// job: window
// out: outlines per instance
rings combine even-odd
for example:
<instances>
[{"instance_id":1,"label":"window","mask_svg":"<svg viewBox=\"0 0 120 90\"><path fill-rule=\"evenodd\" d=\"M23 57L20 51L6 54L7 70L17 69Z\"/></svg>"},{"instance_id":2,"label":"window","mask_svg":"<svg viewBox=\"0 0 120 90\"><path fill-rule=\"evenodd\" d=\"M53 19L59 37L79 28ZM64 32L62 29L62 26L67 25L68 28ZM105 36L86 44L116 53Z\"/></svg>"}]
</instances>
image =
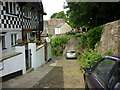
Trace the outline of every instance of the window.
<instances>
[{"instance_id":1,"label":"window","mask_svg":"<svg viewBox=\"0 0 120 90\"><path fill-rule=\"evenodd\" d=\"M27 35L27 40L31 39L30 38L30 32L28 32Z\"/></svg>"},{"instance_id":2,"label":"window","mask_svg":"<svg viewBox=\"0 0 120 90\"><path fill-rule=\"evenodd\" d=\"M2 50L5 49L6 49L5 40L5 36L2 36Z\"/></svg>"},{"instance_id":3,"label":"window","mask_svg":"<svg viewBox=\"0 0 120 90\"><path fill-rule=\"evenodd\" d=\"M110 59L106 59L104 60L97 65L98 66L94 68L93 72L98 78L101 82L102 84L102 82L105 83L106 83L108 75L110 71L115 63L115 61Z\"/></svg>"},{"instance_id":4,"label":"window","mask_svg":"<svg viewBox=\"0 0 120 90\"><path fill-rule=\"evenodd\" d=\"M109 81L108 87L112 90L113 90L115 86L119 81L120 83L120 67L118 66L113 73Z\"/></svg>"},{"instance_id":5,"label":"window","mask_svg":"<svg viewBox=\"0 0 120 90\"><path fill-rule=\"evenodd\" d=\"M17 12L16 9L17 11L16 3L10 2L6 2L6 13L12 14L16 15L17 13Z\"/></svg>"},{"instance_id":6,"label":"window","mask_svg":"<svg viewBox=\"0 0 120 90\"><path fill-rule=\"evenodd\" d=\"M17 34L12 34L11 37L11 45L14 46L17 44Z\"/></svg>"},{"instance_id":7,"label":"window","mask_svg":"<svg viewBox=\"0 0 120 90\"><path fill-rule=\"evenodd\" d=\"M23 9L23 13L24 17L29 18L31 18L31 12L28 7L24 7Z\"/></svg>"}]
</instances>

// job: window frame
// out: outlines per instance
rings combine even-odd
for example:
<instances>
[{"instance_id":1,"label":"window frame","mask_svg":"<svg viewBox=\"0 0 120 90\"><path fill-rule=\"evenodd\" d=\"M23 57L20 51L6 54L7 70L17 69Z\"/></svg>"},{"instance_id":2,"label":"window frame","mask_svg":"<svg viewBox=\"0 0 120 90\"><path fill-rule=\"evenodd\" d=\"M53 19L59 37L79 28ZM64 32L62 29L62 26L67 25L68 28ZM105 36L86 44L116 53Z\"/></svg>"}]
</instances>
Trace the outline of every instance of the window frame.
<instances>
[{"instance_id":1,"label":"window frame","mask_svg":"<svg viewBox=\"0 0 120 90\"><path fill-rule=\"evenodd\" d=\"M6 43L5 40L6 42L5 38L7 37L3 36L0 37L2 37L2 50L7 49L6 47ZM4 45L3 43L4 41ZM3 38L4 37L4 40ZM4 46L4 47L3 48L3 46Z\"/></svg>"},{"instance_id":2,"label":"window frame","mask_svg":"<svg viewBox=\"0 0 120 90\"><path fill-rule=\"evenodd\" d=\"M11 34L11 45L13 48L16 44L17 46L17 42L18 36L17 38L17 33L13 33L15 34Z\"/></svg>"},{"instance_id":3,"label":"window frame","mask_svg":"<svg viewBox=\"0 0 120 90\"><path fill-rule=\"evenodd\" d=\"M115 85L116 80L115 82L115 78L112 82L111 84L111 81L114 76L116 76L118 69L120 72L120 63L117 63L116 67L114 68L113 72L110 77L108 82L108 86L110 89L114 88L113 82ZM112 86L111 87L111 85L112 85Z\"/></svg>"},{"instance_id":4,"label":"window frame","mask_svg":"<svg viewBox=\"0 0 120 90\"><path fill-rule=\"evenodd\" d=\"M6 14L16 15L15 16L18 14L17 11L17 7L16 3L12 2L5 2L6 10Z\"/></svg>"},{"instance_id":5,"label":"window frame","mask_svg":"<svg viewBox=\"0 0 120 90\"><path fill-rule=\"evenodd\" d=\"M29 7L25 6L24 5L22 12L23 10L23 16L26 18L30 18L31 19L32 12L30 11Z\"/></svg>"}]
</instances>

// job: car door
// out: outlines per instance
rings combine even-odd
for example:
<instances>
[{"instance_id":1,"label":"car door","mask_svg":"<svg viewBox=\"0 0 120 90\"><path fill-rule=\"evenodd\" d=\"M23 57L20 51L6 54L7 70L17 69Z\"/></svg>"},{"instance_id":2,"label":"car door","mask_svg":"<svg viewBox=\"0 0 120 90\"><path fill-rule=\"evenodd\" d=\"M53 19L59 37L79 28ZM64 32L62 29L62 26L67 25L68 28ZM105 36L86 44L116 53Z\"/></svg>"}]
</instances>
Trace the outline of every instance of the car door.
<instances>
[{"instance_id":1,"label":"car door","mask_svg":"<svg viewBox=\"0 0 120 90\"><path fill-rule=\"evenodd\" d=\"M97 88L102 89L100 88L108 89L106 87L108 79L109 74L111 71L116 62L116 61L111 59L105 58L103 59L92 68L91 72L89 72L86 79L87 79L86 82L87 80L87 84L89 88Z\"/></svg>"},{"instance_id":2,"label":"car door","mask_svg":"<svg viewBox=\"0 0 120 90\"><path fill-rule=\"evenodd\" d=\"M116 90L115 88L117 88L117 90L119 90L120 90L120 64L119 62L116 66L116 67L111 76L108 83L108 88L111 90ZM118 86L118 84L119 84L119 85Z\"/></svg>"}]
</instances>

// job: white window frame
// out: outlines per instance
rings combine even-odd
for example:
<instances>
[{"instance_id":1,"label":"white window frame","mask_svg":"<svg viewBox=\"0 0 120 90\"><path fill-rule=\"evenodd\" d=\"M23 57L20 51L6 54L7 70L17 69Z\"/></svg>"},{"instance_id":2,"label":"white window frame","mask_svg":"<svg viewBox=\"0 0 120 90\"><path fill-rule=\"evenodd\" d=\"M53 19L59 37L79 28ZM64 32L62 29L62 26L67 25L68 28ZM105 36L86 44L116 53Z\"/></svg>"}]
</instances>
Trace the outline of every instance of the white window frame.
<instances>
[{"instance_id":1,"label":"white window frame","mask_svg":"<svg viewBox=\"0 0 120 90\"><path fill-rule=\"evenodd\" d=\"M15 34L11 34L11 45L14 46L17 44L17 40L18 38L16 32Z\"/></svg>"},{"instance_id":2,"label":"white window frame","mask_svg":"<svg viewBox=\"0 0 120 90\"><path fill-rule=\"evenodd\" d=\"M6 2L8 3L8 7L7 5L8 9L7 7L8 11L8 12L6 13L16 15L17 13L17 7L16 3L12 2ZM10 5L11 3L12 7ZM11 12L11 10L12 10L12 11ZM7 10L6 10L6 11L7 11Z\"/></svg>"},{"instance_id":3,"label":"white window frame","mask_svg":"<svg viewBox=\"0 0 120 90\"><path fill-rule=\"evenodd\" d=\"M6 47L5 36L2 36L2 50L6 49Z\"/></svg>"},{"instance_id":4,"label":"white window frame","mask_svg":"<svg viewBox=\"0 0 120 90\"><path fill-rule=\"evenodd\" d=\"M27 35L27 40L30 40L30 32L28 32Z\"/></svg>"}]
</instances>

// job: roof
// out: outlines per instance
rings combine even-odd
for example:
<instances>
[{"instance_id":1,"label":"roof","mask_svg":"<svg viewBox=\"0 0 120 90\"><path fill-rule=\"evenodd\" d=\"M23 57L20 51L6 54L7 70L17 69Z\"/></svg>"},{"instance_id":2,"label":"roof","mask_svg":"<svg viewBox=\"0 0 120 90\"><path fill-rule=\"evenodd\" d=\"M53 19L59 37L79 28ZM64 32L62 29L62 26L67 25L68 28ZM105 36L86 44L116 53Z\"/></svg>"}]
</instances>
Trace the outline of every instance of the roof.
<instances>
[{"instance_id":1,"label":"roof","mask_svg":"<svg viewBox=\"0 0 120 90\"><path fill-rule=\"evenodd\" d=\"M62 23L58 24L59 25L55 27L58 28L59 28L65 24L66 23Z\"/></svg>"},{"instance_id":2,"label":"roof","mask_svg":"<svg viewBox=\"0 0 120 90\"><path fill-rule=\"evenodd\" d=\"M51 19L49 20L48 21L48 25L51 26L56 26L60 23L64 23L66 21L63 19Z\"/></svg>"}]
</instances>

